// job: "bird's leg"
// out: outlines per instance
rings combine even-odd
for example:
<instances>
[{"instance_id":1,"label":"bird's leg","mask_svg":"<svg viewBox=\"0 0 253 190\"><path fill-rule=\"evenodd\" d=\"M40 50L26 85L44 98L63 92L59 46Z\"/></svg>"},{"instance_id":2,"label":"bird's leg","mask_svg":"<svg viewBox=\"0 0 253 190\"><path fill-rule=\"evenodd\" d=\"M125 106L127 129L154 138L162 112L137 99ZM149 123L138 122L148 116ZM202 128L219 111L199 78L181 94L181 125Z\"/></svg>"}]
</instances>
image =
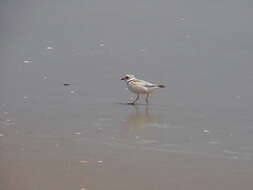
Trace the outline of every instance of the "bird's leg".
<instances>
[{"instance_id":1,"label":"bird's leg","mask_svg":"<svg viewBox=\"0 0 253 190\"><path fill-rule=\"evenodd\" d=\"M136 99L130 104L135 104L138 100L139 99L139 95L138 93Z\"/></svg>"},{"instance_id":2,"label":"bird's leg","mask_svg":"<svg viewBox=\"0 0 253 190\"><path fill-rule=\"evenodd\" d=\"M149 103L149 98L148 100L149 96L149 92L146 96L145 100L148 105Z\"/></svg>"}]
</instances>

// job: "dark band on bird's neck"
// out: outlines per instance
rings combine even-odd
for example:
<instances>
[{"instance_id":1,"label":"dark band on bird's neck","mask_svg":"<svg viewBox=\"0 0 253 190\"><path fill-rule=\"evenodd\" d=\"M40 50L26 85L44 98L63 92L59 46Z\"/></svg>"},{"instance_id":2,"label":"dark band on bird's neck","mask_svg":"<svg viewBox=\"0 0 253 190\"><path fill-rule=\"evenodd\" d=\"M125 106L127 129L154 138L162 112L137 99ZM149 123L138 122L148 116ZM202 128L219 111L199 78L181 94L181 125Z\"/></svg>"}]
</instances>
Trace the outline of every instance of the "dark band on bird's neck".
<instances>
[{"instance_id":1,"label":"dark band on bird's neck","mask_svg":"<svg viewBox=\"0 0 253 190\"><path fill-rule=\"evenodd\" d=\"M127 81L127 84L131 83L130 82L134 81L134 79L130 79L132 80Z\"/></svg>"}]
</instances>

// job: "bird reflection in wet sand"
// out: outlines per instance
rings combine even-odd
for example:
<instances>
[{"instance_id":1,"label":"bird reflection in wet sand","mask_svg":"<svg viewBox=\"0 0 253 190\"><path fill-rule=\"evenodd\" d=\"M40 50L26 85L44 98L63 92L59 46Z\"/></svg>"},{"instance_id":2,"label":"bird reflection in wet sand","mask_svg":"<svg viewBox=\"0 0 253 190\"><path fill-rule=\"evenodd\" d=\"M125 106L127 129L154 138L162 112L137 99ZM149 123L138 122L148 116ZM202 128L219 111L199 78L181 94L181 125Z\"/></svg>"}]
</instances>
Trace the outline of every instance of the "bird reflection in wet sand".
<instances>
[{"instance_id":1,"label":"bird reflection in wet sand","mask_svg":"<svg viewBox=\"0 0 253 190\"><path fill-rule=\"evenodd\" d=\"M135 110L130 113L127 118L126 121L129 133L135 133L133 134L139 133L146 127L151 124L156 122L157 120L157 119L150 111L150 110L149 106L145 106L145 108L146 109L142 110L137 106L133 106Z\"/></svg>"}]
</instances>

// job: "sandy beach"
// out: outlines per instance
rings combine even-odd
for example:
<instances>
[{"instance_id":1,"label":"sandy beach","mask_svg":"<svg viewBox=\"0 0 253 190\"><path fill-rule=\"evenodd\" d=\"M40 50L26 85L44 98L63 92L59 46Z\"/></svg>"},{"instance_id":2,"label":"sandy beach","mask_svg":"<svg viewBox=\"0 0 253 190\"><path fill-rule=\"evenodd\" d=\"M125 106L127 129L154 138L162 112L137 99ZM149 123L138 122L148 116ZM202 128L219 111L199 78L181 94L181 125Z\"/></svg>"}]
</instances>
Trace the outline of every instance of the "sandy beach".
<instances>
[{"instance_id":1,"label":"sandy beach","mask_svg":"<svg viewBox=\"0 0 253 190\"><path fill-rule=\"evenodd\" d=\"M219 1L178 0L164 1L122 1L110 0L106 1L60 0L15 0L0 3L0 23L1 29L0 42L0 190L129 190L159 190L163 189L184 190L253 190L253 104L252 100L253 96L253 35L251 3L245 0ZM146 105L143 96L136 106L126 104L135 96L126 90L126 84L119 79L127 73L131 73L144 80L164 84L167 88L157 90L150 98L150 104Z\"/></svg>"},{"instance_id":2,"label":"sandy beach","mask_svg":"<svg viewBox=\"0 0 253 190\"><path fill-rule=\"evenodd\" d=\"M143 149L136 147L126 146L95 143L90 141L76 142L71 140L61 139L55 140L50 138L46 139L30 138L25 140L21 138L22 142L32 144L22 151L17 147L9 146L9 151L2 151L4 156L1 156L1 188L4 189L62 189L116 189L142 189L148 190L169 188L176 189L231 189L235 190L243 187L243 189L252 189L252 179L253 171L251 166L253 161L242 161L238 160L217 158L194 155L174 153L169 153L157 150ZM59 144L57 148L54 144Z\"/></svg>"}]
</instances>

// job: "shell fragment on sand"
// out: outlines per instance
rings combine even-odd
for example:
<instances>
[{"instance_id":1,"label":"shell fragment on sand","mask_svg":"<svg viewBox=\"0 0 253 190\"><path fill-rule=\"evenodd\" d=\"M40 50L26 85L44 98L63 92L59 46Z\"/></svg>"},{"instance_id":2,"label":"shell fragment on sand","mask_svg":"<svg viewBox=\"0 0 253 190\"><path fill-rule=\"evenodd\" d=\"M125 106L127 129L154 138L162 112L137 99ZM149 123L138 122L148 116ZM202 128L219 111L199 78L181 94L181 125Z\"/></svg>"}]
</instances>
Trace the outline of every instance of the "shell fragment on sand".
<instances>
[{"instance_id":1,"label":"shell fragment on sand","mask_svg":"<svg viewBox=\"0 0 253 190\"><path fill-rule=\"evenodd\" d=\"M82 164L87 164L89 162L86 160L80 160L79 163Z\"/></svg>"}]
</instances>

